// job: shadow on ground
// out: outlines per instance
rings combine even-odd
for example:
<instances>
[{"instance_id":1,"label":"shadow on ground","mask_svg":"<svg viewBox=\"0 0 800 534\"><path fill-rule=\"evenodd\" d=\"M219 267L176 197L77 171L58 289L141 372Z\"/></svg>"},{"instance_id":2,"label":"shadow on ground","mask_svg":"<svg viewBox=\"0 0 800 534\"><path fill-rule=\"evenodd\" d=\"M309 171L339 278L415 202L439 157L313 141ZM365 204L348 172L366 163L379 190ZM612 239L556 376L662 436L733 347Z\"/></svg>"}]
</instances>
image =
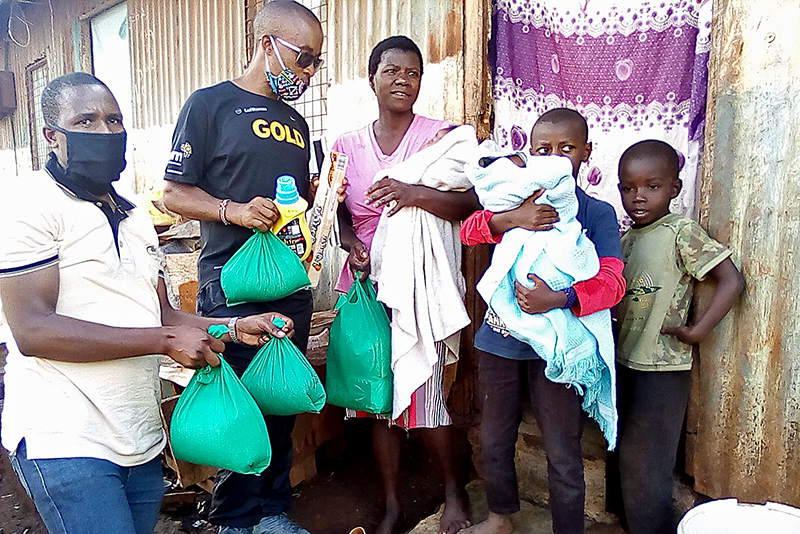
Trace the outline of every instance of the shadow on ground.
<instances>
[{"instance_id":1,"label":"shadow on ground","mask_svg":"<svg viewBox=\"0 0 800 534\"><path fill-rule=\"evenodd\" d=\"M289 515L298 523L314 534L347 534L355 526L363 526L368 534L373 531L380 521L383 511L383 495L377 466L373 458L368 420L350 420L345 423L345 453L334 460L318 459L319 475L311 482L298 487L295 501ZM402 533L410 530L422 519L434 513L444 499L442 480L436 465L430 458L424 446L413 434L404 445L401 461L402 478L400 492L405 515L400 527ZM457 432L458 453L463 460L465 480L471 476L468 470L470 455L465 433Z\"/></svg>"},{"instance_id":2,"label":"shadow on ground","mask_svg":"<svg viewBox=\"0 0 800 534\"><path fill-rule=\"evenodd\" d=\"M355 526L362 526L371 533L379 522L383 511L383 500L379 474L373 457L370 439L370 420L347 421L345 436L318 452L318 476L296 487L294 503L289 513L291 518L314 534L347 534ZM443 500L443 489L437 469L420 442L412 437L403 449L401 493L405 510L405 517L401 526L403 532L410 530L423 518L433 513ZM6 452L0 453L0 534L46 534L46 530L30 500L12 470ZM194 496L170 505L167 497L154 534L210 534L215 530L207 521L209 494L192 486ZM468 465L469 454L464 436L459 434L460 452ZM167 469L164 474L167 482L173 477Z\"/></svg>"},{"instance_id":3,"label":"shadow on ground","mask_svg":"<svg viewBox=\"0 0 800 534\"><path fill-rule=\"evenodd\" d=\"M379 523L383 510L383 499L379 473L372 452L369 420L352 420L345 423L345 435L322 449L317 454L318 476L296 487L294 503L289 513L290 517L313 534L348 534L353 527L362 526L370 534ZM438 469L419 440L413 436L406 440L401 459L401 495L405 512L400 532L413 530L413 534L438 534L438 510L443 500L443 487ZM0 534L47 534L43 524L12 470L4 449L0 454ZM214 529L207 521L209 494L194 486L187 491L172 486L168 491L184 492L184 499L166 499L154 534L212 534ZM550 534L551 526L548 508L523 503L522 510L513 517L516 534ZM479 521L486 517L485 495L479 482L474 480L468 487L475 521ZM475 479L475 474L471 469L471 454L464 430L457 430L458 452L464 466L464 479ZM587 524L587 534L618 534L623 532L618 525ZM165 468L165 480L169 483L175 475ZM2 395L0 391L0 410L2 406Z\"/></svg>"}]
</instances>

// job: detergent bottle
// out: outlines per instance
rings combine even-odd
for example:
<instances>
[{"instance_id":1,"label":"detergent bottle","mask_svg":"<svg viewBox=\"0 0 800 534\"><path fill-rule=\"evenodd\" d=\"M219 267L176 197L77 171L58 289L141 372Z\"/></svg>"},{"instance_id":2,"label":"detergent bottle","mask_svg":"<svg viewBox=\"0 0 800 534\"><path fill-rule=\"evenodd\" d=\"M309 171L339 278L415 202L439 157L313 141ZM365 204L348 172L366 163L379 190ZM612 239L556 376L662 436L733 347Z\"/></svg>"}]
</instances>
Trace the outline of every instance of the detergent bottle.
<instances>
[{"instance_id":1,"label":"detergent bottle","mask_svg":"<svg viewBox=\"0 0 800 534\"><path fill-rule=\"evenodd\" d=\"M306 221L305 214L309 203L299 195L294 176L284 175L277 178L276 188L275 205L281 215L272 227L272 231L288 246L297 254L301 261L307 258L311 249L311 237L309 228Z\"/></svg>"}]
</instances>

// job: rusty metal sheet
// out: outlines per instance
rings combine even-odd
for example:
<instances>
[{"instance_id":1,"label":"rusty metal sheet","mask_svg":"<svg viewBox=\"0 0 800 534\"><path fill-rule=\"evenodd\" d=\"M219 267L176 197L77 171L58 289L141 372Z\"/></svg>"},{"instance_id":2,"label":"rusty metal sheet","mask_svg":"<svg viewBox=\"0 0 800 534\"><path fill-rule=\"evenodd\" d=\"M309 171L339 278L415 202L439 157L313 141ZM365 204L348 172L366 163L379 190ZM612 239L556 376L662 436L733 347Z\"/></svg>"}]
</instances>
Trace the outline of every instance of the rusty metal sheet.
<instances>
[{"instance_id":1,"label":"rusty metal sheet","mask_svg":"<svg viewBox=\"0 0 800 534\"><path fill-rule=\"evenodd\" d=\"M715 238L728 244L749 285L741 300L724 321L699 348L688 427L687 468L695 478L695 490L713 497L733 497L750 502L777 501L800 507L800 241L800 50L794 26L800 18L800 7L795 0L775 0L768 10L745 0L716 0L712 54L710 62L707 143L700 207L701 221ZM700 305L707 303L708 290L700 292Z\"/></svg>"},{"instance_id":2,"label":"rusty metal sheet","mask_svg":"<svg viewBox=\"0 0 800 534\"><path fill-rule=\"evenodd\" d=\"M2 69L14 71L17 99L17 109L13 116L0 120L0 148L12 149L15 137L17 148L29 147L31 137L30 118L31 103L28 97L28 80L25 72L28 67L43 60L45 73L48 80L65 73L74 70L74 44L71 38L73 31L72 21L99 1L78 1L74 2L52 2L52 11L47 3L28 3L10 2L10 20L3 20L2 34L4 50L4 62ZM31 156L19 150L20 167L31 167ZM36 135L41 136L41 132L32 132ZM15 129L12 133L12 122Z\"/></svg>"},{"instance_id":3,"label":"rusty metal sheet","mask_svg":"<svg viewBox=\"0 0 800 534\"><path fill-rule=\"evenodd\" d=\"M426 62L439 63L447 57L461 55L463 48L463 2L456 0L447 0L440 2L428 2L424 0L334 0L329 2L330 20L327 37L330 47L336 47L337 54L332 54L331 83L358 78L367 78L367 59L373 46L383 39L392 35L407 35L419 45Z\"/></svg>"}]
</instances>

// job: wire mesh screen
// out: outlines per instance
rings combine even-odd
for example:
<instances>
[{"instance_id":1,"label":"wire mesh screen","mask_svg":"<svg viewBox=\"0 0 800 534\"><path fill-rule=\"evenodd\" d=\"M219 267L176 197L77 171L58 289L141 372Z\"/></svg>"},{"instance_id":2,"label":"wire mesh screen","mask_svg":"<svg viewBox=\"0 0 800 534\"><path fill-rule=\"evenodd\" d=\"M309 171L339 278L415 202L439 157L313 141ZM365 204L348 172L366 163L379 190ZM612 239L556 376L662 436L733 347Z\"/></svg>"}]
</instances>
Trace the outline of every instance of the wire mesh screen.
<instances>
[{"instance_id":1,"label":"wire mesh screen","mask_svg":"<svg viewBox=\"0 0 800 534\"><path fill-rule=\"evenodd\" d=\"M328 66L324 63L312 78L310 86L300 99L291 103L305 118L309 124L311 138L315 140L323 137L325 132L325 116L327 112ZM245 0L245 13L247 25L246 43L249 58L252 54L254 40L252 23L255 16L262 4L262 0ZM327 27L328 13L328 0L297 0L302 4L312 10L319 19L324 31ZM327 60L327 41L324 42L321 59Z\"/></svg>"},{"instance_id":2,"label":"wire mesh screen","mask_svg":"<svg viewBox=\"0 0 800 534\"><path fill-rule=\"evenodd\" d=\"M41 107L41 95L48 82L47 75L47 64L45 59L41 59L26 67L26 82L28 86L29 104L29 122L31 126L30 138L31 142L32 168L37 171L46 164L49 149L42 132L45 123Z\"/></svg>"},{"instance_id":3,"label":"wire mesh screen","mask_svg":"<svg viewBox=\"0 0 800 534\"><path fill-rule=\"evenodd\" d=\"M328 77L327 63L323 63L321 67L311 80L311 85L299 100L294 103L294 107L304 116L308 123L312 139L319 139L324 135L325 131L324 123L327 112L327 99ZM300 0L303 4L315 13L321 22L323 29L327 27L327 19L328 11L327 0ZM327 41L324 42L322 53L322 59L327 60Z\"/></svg>"}]
</instances>

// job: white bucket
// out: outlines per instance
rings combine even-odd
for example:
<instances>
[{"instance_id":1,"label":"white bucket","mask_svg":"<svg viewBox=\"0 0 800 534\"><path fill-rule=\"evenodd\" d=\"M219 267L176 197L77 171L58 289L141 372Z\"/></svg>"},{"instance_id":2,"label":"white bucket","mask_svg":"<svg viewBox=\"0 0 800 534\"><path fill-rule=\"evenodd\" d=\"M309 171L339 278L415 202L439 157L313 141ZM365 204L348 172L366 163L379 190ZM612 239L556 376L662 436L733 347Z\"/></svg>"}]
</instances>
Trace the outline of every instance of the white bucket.
<instances>
[{"instance_id":1,"label":"white bucket","mask_svg":"<svg viewBox=\"0 0 800 534\"><path fill-rule=\"evenodd\" d=\"M800 534L800 509L781 504L769 502L763 505L740 503L735 499L727 499L712 501L700 505L687 512L678 526L677 534Z\"/></svg>"}]
</instances>

